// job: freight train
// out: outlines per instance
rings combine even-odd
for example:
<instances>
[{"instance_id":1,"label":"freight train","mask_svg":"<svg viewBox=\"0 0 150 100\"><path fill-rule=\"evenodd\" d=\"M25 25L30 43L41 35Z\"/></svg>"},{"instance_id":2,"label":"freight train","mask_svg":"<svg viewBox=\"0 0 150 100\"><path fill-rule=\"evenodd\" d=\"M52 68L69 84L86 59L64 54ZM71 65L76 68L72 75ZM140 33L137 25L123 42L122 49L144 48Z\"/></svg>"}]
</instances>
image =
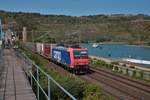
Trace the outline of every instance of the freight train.
<instances>
[{"instance_id":1,"label":"freight train","mask_svg":"<svg viewBox=\"0 0 150 100\"><path fill-rule=\"evenodd\" d=\"M38 43L28 43L24 44L26 47L35 52L46 58L51 60L57 63L62 65L69 70L76 72L87 72L89 68L89 63L88 50L87 48L77 47L73 47L59 46L55 44Z\"/></svg>"}]
</instances>

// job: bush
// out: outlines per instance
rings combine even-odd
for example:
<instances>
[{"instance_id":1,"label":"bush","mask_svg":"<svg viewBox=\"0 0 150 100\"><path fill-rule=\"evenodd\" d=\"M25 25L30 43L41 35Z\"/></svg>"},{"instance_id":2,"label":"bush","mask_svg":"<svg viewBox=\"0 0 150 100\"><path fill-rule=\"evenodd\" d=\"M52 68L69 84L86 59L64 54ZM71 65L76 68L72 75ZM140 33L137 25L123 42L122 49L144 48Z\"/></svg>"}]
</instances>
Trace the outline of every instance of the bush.
<instances>
[{"instance_id":1,"label":"bush","mask_svg":"<svg viewBox=\"0 0 150 100\"><path fill-rule=\"evenodd\" d=\"M107 95L108 96L105 95L101 88L96 88L99 87L95 85L94 87L92 84L89 84L85 86L85 90L83 94L85 95L85 96L84 100L112 100L113 98L112 97Z\"/></svg>"}]
</instances>

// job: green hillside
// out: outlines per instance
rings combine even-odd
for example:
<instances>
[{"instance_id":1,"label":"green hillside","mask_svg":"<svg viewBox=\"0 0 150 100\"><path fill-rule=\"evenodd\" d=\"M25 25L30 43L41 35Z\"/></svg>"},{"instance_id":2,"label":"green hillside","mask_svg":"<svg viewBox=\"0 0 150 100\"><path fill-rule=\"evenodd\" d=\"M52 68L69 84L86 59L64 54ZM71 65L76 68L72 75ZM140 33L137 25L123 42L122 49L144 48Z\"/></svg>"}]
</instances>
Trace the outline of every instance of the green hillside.
<instances>
[{"instance_id":1,"label":"green hillside","mask_svg":"<svg viewBox=\"0 0 150 100\"><path fill-rule=\"evenodd\" d=\"M26 26L28 31L28 40L31 41L32 39L36 41L42 41L51 42L58 41L58 42L66 40L69 38L72 38L69 40L73 40L75 36L79 38L83 42L88 42L86 41L93 42L125 42L137 44L143 44L150 45L150 16L141 14L135 15L126 15L122 14L108 15L100 15L86 16L76 17L72 16L56 15L43 15L36 13L27 13L17 12L19 13L14 12L10 12L0 11L0 16L3 17L3 23L6 27L4 28L5 30L9 28L14 31L18 34L20 34L23 26ZM36 38L42 35L47 34L39 40L36 40Z\"/></svg>"}]
</instances>

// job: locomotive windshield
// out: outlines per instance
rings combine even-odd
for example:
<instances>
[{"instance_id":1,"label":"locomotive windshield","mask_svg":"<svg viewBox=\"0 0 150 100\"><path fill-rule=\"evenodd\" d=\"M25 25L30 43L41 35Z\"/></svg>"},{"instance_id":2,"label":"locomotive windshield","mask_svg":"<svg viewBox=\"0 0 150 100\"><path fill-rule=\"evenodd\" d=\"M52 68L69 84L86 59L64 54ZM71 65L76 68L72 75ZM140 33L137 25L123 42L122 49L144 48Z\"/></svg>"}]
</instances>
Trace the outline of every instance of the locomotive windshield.
<instances>
[{"instance_id":1,"label":"locomotive windshield","mask_svg":"<svg viewBox=\"0 0 150 100\"><path fill-rule=\"evenodd\" d=\"M84 50L80 51L74 51L74 58L77 59L87 59L88 57L88 52Z\"/></svg>"}]
</instances>

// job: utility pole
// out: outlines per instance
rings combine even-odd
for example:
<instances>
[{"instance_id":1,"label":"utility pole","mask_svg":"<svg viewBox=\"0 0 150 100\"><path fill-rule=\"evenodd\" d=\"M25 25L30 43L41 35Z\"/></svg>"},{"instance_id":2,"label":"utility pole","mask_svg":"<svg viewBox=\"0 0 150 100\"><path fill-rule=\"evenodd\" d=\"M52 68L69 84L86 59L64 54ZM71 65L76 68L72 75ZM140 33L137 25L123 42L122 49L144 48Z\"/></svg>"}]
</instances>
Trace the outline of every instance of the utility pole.
<instances>
[{"instance_id":1,"label":"utility pole","mask_svg":"<svg viewBox=\"0 0 150 100\"><path fill-rule=\"evenodd\" d=\"M32 41L34 44L33 33L33 29L31 32Z\"/></svg>"},{"instance_id":2,"label":"utility pole","mask_svg":"<svg viewBox=\"0 0 150 100\"><path fill-rule=\"evenodd\" d=\"M27 34L26 27L23 27L23 31L22 34L23 38L22 36L23 42L25 42L27 41Z\"/></svg>"}]
</instances>

